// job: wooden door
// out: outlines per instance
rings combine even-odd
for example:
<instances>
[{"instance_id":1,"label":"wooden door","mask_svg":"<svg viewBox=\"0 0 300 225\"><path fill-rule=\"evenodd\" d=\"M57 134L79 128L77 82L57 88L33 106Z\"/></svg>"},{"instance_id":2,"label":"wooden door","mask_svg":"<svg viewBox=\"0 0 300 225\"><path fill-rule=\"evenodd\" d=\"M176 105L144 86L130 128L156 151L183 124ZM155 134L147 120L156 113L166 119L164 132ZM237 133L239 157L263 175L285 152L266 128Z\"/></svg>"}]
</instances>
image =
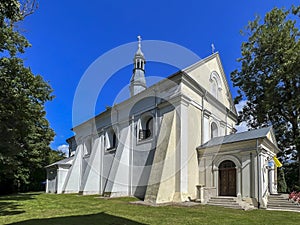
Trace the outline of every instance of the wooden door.
<instances>
[{"instance_id":1,"label":"wooden door","mask_svg":"<svg viewBox=\"0 0 300 225\"><path fill-rule=\"evenodd\" d=\"M219 169L219 195L222 196L236 196L236 171L235 164L231 161L228 160L221 163Z\"/></svg>"}]
</instances>

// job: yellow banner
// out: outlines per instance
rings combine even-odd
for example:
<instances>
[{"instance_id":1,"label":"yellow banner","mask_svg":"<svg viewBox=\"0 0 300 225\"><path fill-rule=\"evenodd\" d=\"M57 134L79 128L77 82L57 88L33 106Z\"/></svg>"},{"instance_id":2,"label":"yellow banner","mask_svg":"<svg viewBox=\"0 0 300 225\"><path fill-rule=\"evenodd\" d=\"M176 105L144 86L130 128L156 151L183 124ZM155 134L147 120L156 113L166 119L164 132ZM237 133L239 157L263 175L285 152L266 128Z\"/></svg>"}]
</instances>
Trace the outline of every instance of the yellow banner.
<instances>
[{"instance_id":1,"label":"yellow banner","mask_svg":"<svg viewBox=\"0 0 300 225\"><path fill-rule=\"evenodd\" d=\"M282 164L276 156L273 157L274 162L277 167L282 167Z\"/></svg>"}]
</instances>

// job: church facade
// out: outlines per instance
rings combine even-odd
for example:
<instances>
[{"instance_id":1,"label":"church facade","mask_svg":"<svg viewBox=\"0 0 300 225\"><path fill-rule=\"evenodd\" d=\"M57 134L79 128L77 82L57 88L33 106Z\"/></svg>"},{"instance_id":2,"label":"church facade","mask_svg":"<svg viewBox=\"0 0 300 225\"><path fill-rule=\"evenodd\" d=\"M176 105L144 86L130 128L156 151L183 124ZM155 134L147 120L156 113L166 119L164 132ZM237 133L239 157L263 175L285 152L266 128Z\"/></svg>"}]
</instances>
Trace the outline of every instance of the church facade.
<instances>
[{"instance_id":1,"label":"church facade","mask_svg":"<svg viewBox=\"0 0 300 225\"><path fill-rule=\"evenodd\" d=\"M145 66L146 62L139 39L138 49L134 57L134 66L133 73L130 83L130 98L110 108L93 118L73 128L76 135L67 140L73 153L71 157L47 166L47 178L46 193L69 193L98 194L112 197L119 196L135 196L147 202L155 203L180 202L196 199L204 203L214 196L233 196L242 201L266 207L268 195L276 193L276 166L270 162L279 150L277 146L272 128L266 128L240 133L235 133L235 125L237 121L237 113L231 95L226 77L223 70L219 54L215 53L147 88L145 76Z\"/></svg>"}]
</instances>

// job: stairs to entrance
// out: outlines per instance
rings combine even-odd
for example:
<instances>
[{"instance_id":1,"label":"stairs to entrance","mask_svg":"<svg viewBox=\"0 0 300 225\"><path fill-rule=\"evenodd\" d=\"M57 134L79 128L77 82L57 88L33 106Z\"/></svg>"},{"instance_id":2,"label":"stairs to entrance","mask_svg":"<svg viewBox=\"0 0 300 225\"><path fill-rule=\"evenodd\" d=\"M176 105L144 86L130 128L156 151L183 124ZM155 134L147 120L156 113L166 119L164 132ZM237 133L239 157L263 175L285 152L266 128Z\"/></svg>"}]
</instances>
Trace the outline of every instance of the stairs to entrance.
<instances>
[{"instance_id":1,"label":"stairs to entrance","mask_svg":"<svg viewBox=\"0 0 300 225\"><path fill-rule=\"evenodd\" d=\"M291 201L287 201L289 200L285 197L279 194L277 195L270 195L268 199L268 203L267 208L269 210L278 210L293 211L300 212L300 206L298 205L297 205Z\"/></svg>"},{"instance_id":2,"label":"stairs to entrance","mask_svg":"<svg viewBox=\"0 0 300 225\"><path fill-rule=\"evenodd\" d=\"M243 209L236 200L236 198L234 197L211 197L207 203L207 205L220 206L227 208L242 209Z\"/></svg>"}]
</instances>

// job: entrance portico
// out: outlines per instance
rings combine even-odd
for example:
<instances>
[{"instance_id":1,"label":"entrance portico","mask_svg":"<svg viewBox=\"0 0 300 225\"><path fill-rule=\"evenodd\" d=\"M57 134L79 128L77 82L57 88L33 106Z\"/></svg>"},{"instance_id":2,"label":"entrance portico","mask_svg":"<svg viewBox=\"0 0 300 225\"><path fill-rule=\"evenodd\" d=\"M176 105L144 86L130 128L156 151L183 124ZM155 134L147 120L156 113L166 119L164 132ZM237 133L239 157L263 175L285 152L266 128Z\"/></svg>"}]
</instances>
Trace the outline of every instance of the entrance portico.
<instances>
[{"instance_id":1,"label":"entrance portico","mask_svg":"<svg viewBox=\"0 0 300 225\"><path fill-rule=\"evenodd\" d=\"M199 184L201 184L203 196L200 197L205 201L214 196L229 196L236 197L241 200L245 200L252 203L255 207L259 202L261 207L267 207L268 195L276 193L276 167L270 168L270 162L279 150L276 144L272 127L261 129L214 138L197 148L198 153L199 171Z\"/></svg>"}]
</instances>

